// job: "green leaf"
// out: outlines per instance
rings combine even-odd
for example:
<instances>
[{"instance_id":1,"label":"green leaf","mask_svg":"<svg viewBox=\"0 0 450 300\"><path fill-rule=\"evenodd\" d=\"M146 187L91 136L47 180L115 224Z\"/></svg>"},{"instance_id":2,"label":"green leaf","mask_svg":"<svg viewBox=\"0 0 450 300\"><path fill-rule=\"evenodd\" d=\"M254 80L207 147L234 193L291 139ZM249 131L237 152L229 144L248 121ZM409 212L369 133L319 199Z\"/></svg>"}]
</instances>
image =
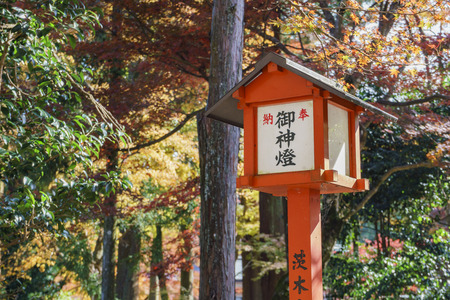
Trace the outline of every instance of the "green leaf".
<instances>
[{"instance_id":1,"label":"green leaf","mask_svg":"<svg viewBox=\"0 0 450 300\"><path fill-rule=\"evenodd\" d=\"M44 29L39 31L37 35L38 37L42 37L47 35L52 29L51 27L45 27Z\"/></svg>"},{"instance_id":2,"label":"green leaf","mask_svg":"<svg viewBox=\"0 0 450 300\"><path fill-rule=\"evenodd\" d=\"M77 42L75 37L74 36L70 34L66 34L66 36L73 50L74 48L75 50L76 45L76 41Z\"/></svg>"},{"instance_id":3,"label":"green leaf","mask_svg":"<svg viewBox=\"0 0 450 300\"><path fill-rule=\"evenodd\" d=\"M112 190L113 186L111 182L107 182L105 186L105 192L108 193Z\"/></svg>"}]
</instances>

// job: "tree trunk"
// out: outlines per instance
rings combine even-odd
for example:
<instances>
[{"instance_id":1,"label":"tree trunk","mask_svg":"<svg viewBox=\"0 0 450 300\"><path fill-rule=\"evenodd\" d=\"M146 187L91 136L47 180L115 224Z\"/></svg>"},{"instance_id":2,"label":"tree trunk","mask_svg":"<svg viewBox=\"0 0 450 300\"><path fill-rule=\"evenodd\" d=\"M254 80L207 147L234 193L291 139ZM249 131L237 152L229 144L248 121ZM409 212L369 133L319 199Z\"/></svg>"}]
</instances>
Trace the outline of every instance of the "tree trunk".
<instances>
[{"instance_id":1,"label":"tree trunk","mask_svg":"<svg viewBox=\"0 0 450 300\"><path fill-rule=\"evenodd\" d=\"M92 273L100 273L102 269L103 246L103 237L100 232L99 235L97 239L93 253L93 262L90 271Z\"/></svg>"},{"instance_id":2,"label":"tree trunk","mask_svg":"<svg viewBox=\"0 0 450 300\"><path fill-rule=\"evenodd\" d=\"M194 300L194 293L193 295L194 290L193 286L194 282L194 271L192 265L192 255L193 257L192 248L192 241L189 239L184 239L185 258L187 262L185 266L182 266L180 274L180 300ZM180 225L180 231L183 232L187 230L187 225Z\"/></svg>"},{"instance_id":3,"label":"tree trunk","mask_svg":"<svg viewBox=\"0 0 450 300\"><path fill-rule=\"evenodd\" d=\"M101 300L108 300L115 299L115 247L114 233L115 227L115 213L117 198L117 190L116 193L112 193L105 201L105 214L104 221L103 244L102 278L102 287ZM107 153L107 163L106 170L107 172L118 171L118 144L111 141L105 144L104 146ZM123 63L118 59L113 59L112 62L115 67L111 71L111 77L109 80L109 84L113 84L120 76L121 64ZM118 36L119 30L117 23L114 22L120 13L120 9L113 5L112 24L112 38L113 40Z\"/></svg>"},{"instance_id":4,"label":"tree trunk","mask_svg":"<svg viewBox=\"0 0 450 300\"><path fill-rule=\"evenodd\" d=\"M235 212L236 208L235 181L237 168L239 141L239 129L230 125L204 118L200 116L198 122L200 160L201 174L201 222L200 245L201 249L200 260L200 300L213 299L234 299L235 291L235 278L234 274L235 260ZM211 37L211 59L209 83L209 93L207 106L210 107L214 104L241 79L242 72L243 27L244 0L216 0L213 7Z\"/></svg>"},{"instance_id":5,"label":"tree trunk","mask_svg":"<svg viewBox=\"0 0 450 300\"><path fill-rule=\"evenodd\" d=\"M193 287L194 275L194 271L195 270L192 269L188 270L181 270L180 295L180 300L194 300Z\"/></svg>"},{"instance_id":6,"label":"tree trunk","mask_svg":"<svg viewBox=\"0 0 450 300\"><path fill-rule=\"evenodd\" d=\"M159 296L160 292L159 285L159 279L157 275L151 275L150 280L150 285L149 300L160 300Z\"/></svg>"},{"instance_id":7,"label":"tree trunk","mask_svg":"<svg viewBox=\"0 0 450 300\"><path fill-rule=\"evenodd\" d=\"M140 237L138 229L131 225L123 234L119 241L118 252L118 262L116 282L116 298L123 300L131 300L138 299L139 293L139 267L140 241Z\"/></svg>"},{"instance_id":8,"label":"tree trunk","mask_svg":"<svg viewBox=\"0 0 450 300\"><path fill-rule=\"evenodd\" d=\"M156 225L156 234L152 242L151 253L151 270L150 287L149 300L158 300L160 295L160 278L159 274L160 270L160 264L163 258L162 247L162 229L161 225Z\"/></svg>"},{"instance_id":9,"label":"tree trunk","mask_svg":"<svg viewBox=\"0 0 450 300\"><path fill-rule=\"evenodd\" d=\"M274 271L269 272L259 280L253 280L258 275L259 270L251 266L252 257L252 253L245 252L242 254L243 258L243 266L245 266L243 274L243 299L246 300L258 299L265 300L270 300L274 298L274 293L281 279L284 279L286 273L282 272L277 273ZM285 234L285 219L283 199L282 197L276 197L269 194L260 192L259 197L260 233L275 236L281 236ZM259 259L265 259L264 257Z\"/></svg>"},{"instance_id":10,"label":"tree trunk","mask_svg":"<svg viewBox=\"0 0 450 300\"><path fill-rule=\"evenodd\" d=\"M254 280L258 274L258 269L252 266L252 262L253 258L252 252L243 252L242 255L243 277L243 300L263 299L262 292L261 279L257 280Z\"/></svg>"},{"instance_id":11,"label":"tree trunk","mask_svg":"<svg viewBox=\"0 0 450 300\"><path fill-rule=\"evenodd\" d=\"M168 300L168 295L165 282L165 275L164 268L163 270L161 264L163 261L163 250L162 245L163 241L162 230L162 225L156 225L156 235L153 241L151 251L152 251L151 266L151 273L152 271L150 286L149 300L155 300L159 299L164 300Z\"/></svg>"},{"instance_id":12,"label":"tree trunk","mask_svg":"<svg viewBox=\"0 0 450 300\"><path fill-rule=\"evenodd\" d=\"M115 227L115 208L117 197L115 193L113 193L105 199L104 211L105 215L104 219L103 242L103 250L102 273L102 290L101 299L104 300L114 299L115 295L114 283L115 273L115 263L114 259L115 249L114 231ZM114 150L109 150L107 170L109 172L117 169L118 161L118 152Z\"/></svg>"},{"instance_id":13,"label":"tree trunk","mask_svg":"<svg viewBox=\"0 0 450 300\"><path fill-rule=\"evenodd\" d=\"M344 223L342 219L339 215L339 203L340 195L333 195L323 195L322 198L322 240L322 257L323 271L332 255L333 248L336 242L343 227Z\"/></svg>"},{"instance_id":14,"label":"tree trunk","mask_svg":"<svg viewBox=\"0 0 450 300\"><path fill-rule=\"evenodd\" d=\"M276 197L269 194L260 192L259 195L259 203L260 225L260 233L275 235L285 235L285 224L283 202L283 197Z\"/></svg>"},{"instance_id":15,"label":"tree trunk","mask_svg":"<svg viewBox=\"0 0 450 300\"><path fill-rule=\"evenodd\" d=\"M260 228L260 233L268 234L274 236L280 236L285 235L285 224L283 198L260 192L259 195ZM285 273L283 272L276 273L275 271L272 271L261 278L260 282L262 293L262 300L269 300L273 299L274 292L280 279L284 277Z\"/></svg>"},{"instance_id":16,"label":"tree trunk","mask_svg":"<svg viewBox=\"0 0 450 300\"><path fill-rule=\"evenodd\" d=\"M102 295L101 299L104 300L110 299L114 299L114 249L115 251L114 242L114 234L115 218L112 214L104 217L103 252L102 273Z\"/></svg>"}]
</instances>

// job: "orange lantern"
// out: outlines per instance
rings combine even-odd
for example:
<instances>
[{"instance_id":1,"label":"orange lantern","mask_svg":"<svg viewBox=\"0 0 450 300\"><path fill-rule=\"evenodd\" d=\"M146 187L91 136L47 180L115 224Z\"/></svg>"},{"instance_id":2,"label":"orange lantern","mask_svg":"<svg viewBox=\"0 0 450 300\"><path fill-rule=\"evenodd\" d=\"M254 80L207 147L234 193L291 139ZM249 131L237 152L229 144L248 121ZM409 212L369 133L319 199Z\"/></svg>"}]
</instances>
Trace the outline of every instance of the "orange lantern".
<instances>
[{"instance_id":1,"label":"orange lantern","mask_svg":"<svg viewBox=\"0 0 450 300\"><path fill-rule=\"evenodd\" d=\"M257 63L254 70L205 113L207 116L230 124L244 128L244 174L237 179L237 187L254 189L275 195L288 197L289 280L290 299L323 299L320 207L320 194L367 191L369 187L368 180L361 178L359 128L358 115L366 110L395 121L395 117L365 102L341 89L337 83L292 61L273 53L269 53Z\"/></svg>"}]
</instances>

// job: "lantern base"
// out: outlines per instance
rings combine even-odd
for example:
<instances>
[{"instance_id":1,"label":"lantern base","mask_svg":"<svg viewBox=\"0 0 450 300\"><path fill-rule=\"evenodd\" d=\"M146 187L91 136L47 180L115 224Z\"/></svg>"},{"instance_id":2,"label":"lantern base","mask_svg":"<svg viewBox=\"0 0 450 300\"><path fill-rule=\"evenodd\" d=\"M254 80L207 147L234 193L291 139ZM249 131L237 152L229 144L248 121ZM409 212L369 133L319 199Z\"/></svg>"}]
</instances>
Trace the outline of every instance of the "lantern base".
<instances>
[{"instance_id":1,"label":"lantern base","mask_svg":"<svg viewBox=\"0 0 450 300\"><path fill-rule=\"evenodd\" d=\"M369 190L369 181L366 179L358 179L339 174L336 170L328 170L319 169L303 171L248 176L242 176L237 179L237 188L248 188L271 194L275 196L287 196L288 189L299 188L309 188L319 190L321 194L344 193L362 192Z\"/></svg>"}]
</instances>

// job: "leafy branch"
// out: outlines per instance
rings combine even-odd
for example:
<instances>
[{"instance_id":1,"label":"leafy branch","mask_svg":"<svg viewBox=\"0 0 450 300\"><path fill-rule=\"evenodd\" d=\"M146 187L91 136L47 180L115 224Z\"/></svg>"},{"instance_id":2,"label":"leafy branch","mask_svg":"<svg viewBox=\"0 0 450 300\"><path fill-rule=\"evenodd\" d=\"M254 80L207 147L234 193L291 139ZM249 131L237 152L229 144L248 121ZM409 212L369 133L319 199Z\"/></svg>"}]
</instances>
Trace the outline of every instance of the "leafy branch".
<instances>
[{"instance_id":1,"label":"leafy branch","mask_svg":"<svg viewBox=\"0 0 450 300\"><path fill-rule=\"evenodd\" d=\"M423 162L414 164L399 166L394 167L388 170L381 178L375 187L371 188L371 189L360 203L353 209L345 215L342 219L345 223L354 215L365 206L372 197L377 193L379 189L388 179L391 175L397 172L415 169L420 168L431 168L437 165L429 161L427 162Z\"/></svg>"},{"instance_id":2,"label":"leafy branch","mask_svg":"<svg viewBox=\"0 0 450 300\"><path fill-rule=\"evenodd\" d=\"M76 82L74 78L67 72L66 74L68 79L82 95L92 103L101 117L104 121L111 124L121 131L124 131L124 127L117 120L112 114L111 112L104 107L101 103L97 101L93 95L85 90L78 82ZM131 140L127 141L131 143Z\"/></svg>"},{"instance_id":3,"label":"leafy branch","mask_svg":"<svg viewBox=\"0 0 450 300\"><path fill-rule=\"evenodd\" d=\"M9 31L7 40L3 43L3 49L1 54L0 67L0 92L2 88L2 80L5 63L8 52L11 42L15 40L20 34L21 33L12 34L14 33L10 32Z\"/></svg>"},{"instance_id":4,"label":"leafy branch","mask_svg":"<svg viewBox=\"0 0 450 300\"><path fill-rule=\"evenodd\" d=\"M391 14L392 11L385 9L377 9L373 8L365 9L360 6L346 6L341 4L339 7L317 7L312 4L304 5L299 4L295 1L289 0L289 4L299 9L305 8L311 10L316 10L332 12L338 9L342 9L350 11L370 13L373 14ZM423 10L417 10L419 11L412 10L410 11L404 10L396 12L397 16L398 15L412 16L420 14L433 14L437 12L434 10L425 9ZM325 1L316 1L321 3Z\"/></svg>"},{"instance_id":5,"label":"leafy branch","mask_svg":"<svg viewBox=\"0 0 450 300\"><path fill-rule=\"evenodd\" d=\"M435 94L423 98L409 101L405 102L397 102L386 100L382 100L376 101L379 103L384 105L400 107L410 106L413 105L426 103L431 102L437 100L450 100L450 96L439 94Z\"/></svg>"},{"instance_id":6,"label":"leafy branch","mask_svg":"<svg viewBox=\"0 0 450 300\"><path fill-rule=\"evenodd\" d=\"M158 143L166 139L182 129L187 122L200 113L204 111L204 108L197 110L186 115L186 117L175 127L170 131L162 136L156 139L152 140L149 141L130 148L124 148L118 150L124 152L127 151L136 151L146 147L148 147Z\"/></svg>"}]
</instances>

